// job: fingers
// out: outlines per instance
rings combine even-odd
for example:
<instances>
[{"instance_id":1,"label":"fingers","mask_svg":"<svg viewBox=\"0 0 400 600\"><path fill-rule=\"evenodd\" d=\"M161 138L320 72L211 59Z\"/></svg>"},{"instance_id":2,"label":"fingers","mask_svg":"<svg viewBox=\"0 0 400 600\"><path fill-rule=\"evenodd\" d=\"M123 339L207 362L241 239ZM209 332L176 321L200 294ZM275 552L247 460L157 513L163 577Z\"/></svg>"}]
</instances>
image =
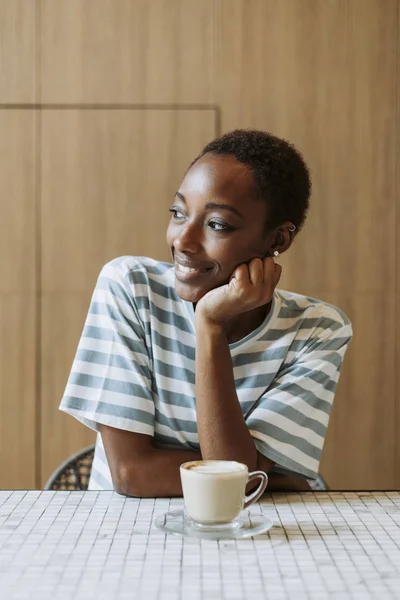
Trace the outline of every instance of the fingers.
<instances>
[{"instance_id":1,"label":"fingers","mask_svg":"<svg viewBox=\"0 0 400 600\"><path fill-rule=\"evenodd\" d=\"M279 264L275 263L274 259L270 257L264 259L263 264L263 278L265 282L273 282L275 286L279 279L281 274L282 268Z\"/></svg>"},{"instance_id":2,"label":"fingers","mask_svg":"<svg viewBox=\"0 0 400 600\"><path fill-rule=\"evenodd\" d=\"M255 286L263 282L264 276L263 261L259 258L254 258L248 266L249 278L251 283Z\"/></svg>"},{"instance_id":3,"label":"fingers","mask_svg":"<svg viewBox=\"0 0 400 600\"><path fill-rule=\"evenodd\" d=\"M274 289L277 285L281 277L282 271L282 266L278 264L275 264L274 283Z\"/></svg>"},{"instance_id":4,"label":"fingers","mask_svg":"<svg viewBox=\"0 0 400 600\"><path fill-rule=\"evenodd\" d=\"M248 272L247 265L245 264L240 264L234 271L230 279L232 280L234 278L238 281L246 281L247 278L248 280Z\"/></svg>"},{"instance_id":5,"label":"fingers","mask_svg":"<svg viewBox=\"0 0 400 600\"><path fill-rule=\"evenodd\" d=\"M250 282L253 286L257 286L263 282L272 284L272 289L274 289L278 282L281 276L282 268L279 264L275 263L273 258L269 257L264 259L256 258L251 260L249 264L242 264L238 266L232 274L231 279L234 278L239 282L246 283Z\"/></svg>"}]
</instances>

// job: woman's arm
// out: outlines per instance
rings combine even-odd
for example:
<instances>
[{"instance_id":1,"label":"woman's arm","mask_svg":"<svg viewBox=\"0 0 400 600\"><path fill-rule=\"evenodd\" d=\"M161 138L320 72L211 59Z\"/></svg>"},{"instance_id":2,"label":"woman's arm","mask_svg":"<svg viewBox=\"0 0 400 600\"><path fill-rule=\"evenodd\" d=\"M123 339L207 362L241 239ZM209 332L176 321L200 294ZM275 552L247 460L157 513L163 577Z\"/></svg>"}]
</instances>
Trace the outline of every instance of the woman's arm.
<instances>
[{"instance_id":1,"label":"woman's arm","mask_svg":"<svg viewBox=\"0 0 400 600\"><path fill-rule=\"evenodd\" d=\"M138 497L182 497L182 491L179 468L182 463L193 460L201 460L202 456L199 452L188 450L157 448L151 436L113 428L105 425L99 425L110 469L115 490L122 495ZM306 480L300 478L271 473L268 486L268 491L298 491L311 489ZM268 472L272 462L257 452L259 460L256 468Z\"/></svg>"},{"instance_id":2,"label":"woman's arm","mask_svg":"<svg viewBox=\"0 0 400 600\"><path fill-rule=\"evenodd\" d=\"M258 453L252 437L244 420L236 391L231 358L227 336L222 326L208 323L205 319L198 317L196 323L196 406L198 433L203 459L235 460L246 464L251 472L258 468ZM273 462L266 459L262 467L269 469L273 466Z\"/></svg>"},{"instance_id":3,"label":"woman's arm","mask_svg":"<svg viewBox=\"0 0 400 600\"><path fill-rule=\"evenodd\" d=\"M261 468L257 449L243 417L236 391L227 333L227 325L232 318L250 310L269 303L280 277L281 267L269 258L264 260L255 259L248 265L241 265L235 271L229 283L206 294L197 304L195 314L196 338L196 405L198 430L201 452L204 459L219 459L234 460L247 464L250 471ZM263 457L262 464L263 470L268 471L275 463Z\"/></svg>"},{"instance_id":4,"label":"woman's arm","mask_svg":"<svg viewBox=\"0 0 400 600\"><path fill-rule=\"evenodd\" d=\"M152 436L118 429L104 425L99 425L101 435L110 469L115 490L122 495L142 497L161 497L182 496L182 491L179 467L184 462L195 460L201 460L201 453L189 450L159 448L154 444Z\"/></svg>"},{"instance_id":5,"label":"woman's arm","mask_svg":"<svg viewBox=\"0 0 400 600\"><path fill-rule=\"evenodd\" d=\"M233 460L247 464L249 471L260 470L268 473L275 463L258 452L242 414L240 405L236 392L228 342L224 333L217 329L209 331L205 328L198 328L202 332L197 336L196 377L196 395L198 431L203 458ZM312 489L307 481L301 478L274 473L269 476L268 491L308 491Z\"/></svg>"}]
</instances>

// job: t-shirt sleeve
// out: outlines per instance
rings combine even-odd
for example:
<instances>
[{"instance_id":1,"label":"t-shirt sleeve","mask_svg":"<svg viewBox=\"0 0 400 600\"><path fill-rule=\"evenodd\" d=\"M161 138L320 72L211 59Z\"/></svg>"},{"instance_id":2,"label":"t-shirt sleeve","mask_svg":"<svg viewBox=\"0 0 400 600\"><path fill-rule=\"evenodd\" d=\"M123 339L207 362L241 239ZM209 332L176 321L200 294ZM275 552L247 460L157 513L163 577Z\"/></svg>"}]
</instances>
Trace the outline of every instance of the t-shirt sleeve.
<instances>
[{"instance_id":1,"label":"t-shirt sleeve","mask_svg":"<svg viewBox=\"0 0 400 600\"><path fill-rule=\"evenodd\" d=\"M144 328L132 289L117 264L112 262L104 267L99 276L92 298L84 327L60 408L91 428L98 431L98 425L103 424L129 431L154 435L154 416L155 412L152 394L152 368Z\"/></svg>"},{"instance_id":2,"label":"t-shirt sleeve","mask_svg":"<svg viewBox=\"0 0 400 600\"><path fill-rule=\"evenodd\" d=\"M276 463L272 470L283 473L289 473L312 479L317 477L319 464L337 384L343 359L352 336L352 325L348 322L335 324L323 330L317 338L309 341L290 364L284 367L268 390L264 393L245 420L259 452Z\"/></svg>"}]
</instances>

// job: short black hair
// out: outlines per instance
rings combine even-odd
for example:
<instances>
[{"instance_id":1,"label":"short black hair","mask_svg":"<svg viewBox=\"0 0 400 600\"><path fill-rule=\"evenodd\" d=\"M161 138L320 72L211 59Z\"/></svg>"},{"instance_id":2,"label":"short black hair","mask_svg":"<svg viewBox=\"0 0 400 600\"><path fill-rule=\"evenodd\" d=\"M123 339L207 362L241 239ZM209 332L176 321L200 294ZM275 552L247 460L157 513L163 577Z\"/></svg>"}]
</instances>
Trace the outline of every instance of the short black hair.
<instances>
[{"instance_id":1,"label":"short black hair","mask_svg":"<svg viewBox=\"0 0 400 600\"><path fill-rule=\"evenodd\" d=\"M251 170L253 176L255 196L267 202L269 210L269 216L266 230L272 229L289 220L296 226L297 232L301 229L305 221L311 192L311 179L309 170L300 152L289 142L264 131L251 129L238 129L227 133L207 144L199 155L194 159L189 168L199 159L207 153L212 153L218 155L231 155Z\"/></svg>"}]
</instances>

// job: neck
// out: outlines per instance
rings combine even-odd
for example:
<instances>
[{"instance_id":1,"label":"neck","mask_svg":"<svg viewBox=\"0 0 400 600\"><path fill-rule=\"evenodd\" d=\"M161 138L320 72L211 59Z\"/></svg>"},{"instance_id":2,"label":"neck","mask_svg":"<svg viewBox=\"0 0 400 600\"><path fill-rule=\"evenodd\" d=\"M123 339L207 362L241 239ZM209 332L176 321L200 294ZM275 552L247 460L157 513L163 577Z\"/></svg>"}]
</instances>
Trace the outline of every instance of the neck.
<instances>
[{"instance_id":1,"label":"neck","mask_svg":"<svg viewBox=\"0 0 400 600\"><path fill-rule=\"evenodd\" d=\"M242 339L251 333L260 326L268 314L271 308L271 302L266 305L264 305L253 310L239 315L230 321L228 325L228 342L233 343Z\"/></svg>"}]
</instances>

